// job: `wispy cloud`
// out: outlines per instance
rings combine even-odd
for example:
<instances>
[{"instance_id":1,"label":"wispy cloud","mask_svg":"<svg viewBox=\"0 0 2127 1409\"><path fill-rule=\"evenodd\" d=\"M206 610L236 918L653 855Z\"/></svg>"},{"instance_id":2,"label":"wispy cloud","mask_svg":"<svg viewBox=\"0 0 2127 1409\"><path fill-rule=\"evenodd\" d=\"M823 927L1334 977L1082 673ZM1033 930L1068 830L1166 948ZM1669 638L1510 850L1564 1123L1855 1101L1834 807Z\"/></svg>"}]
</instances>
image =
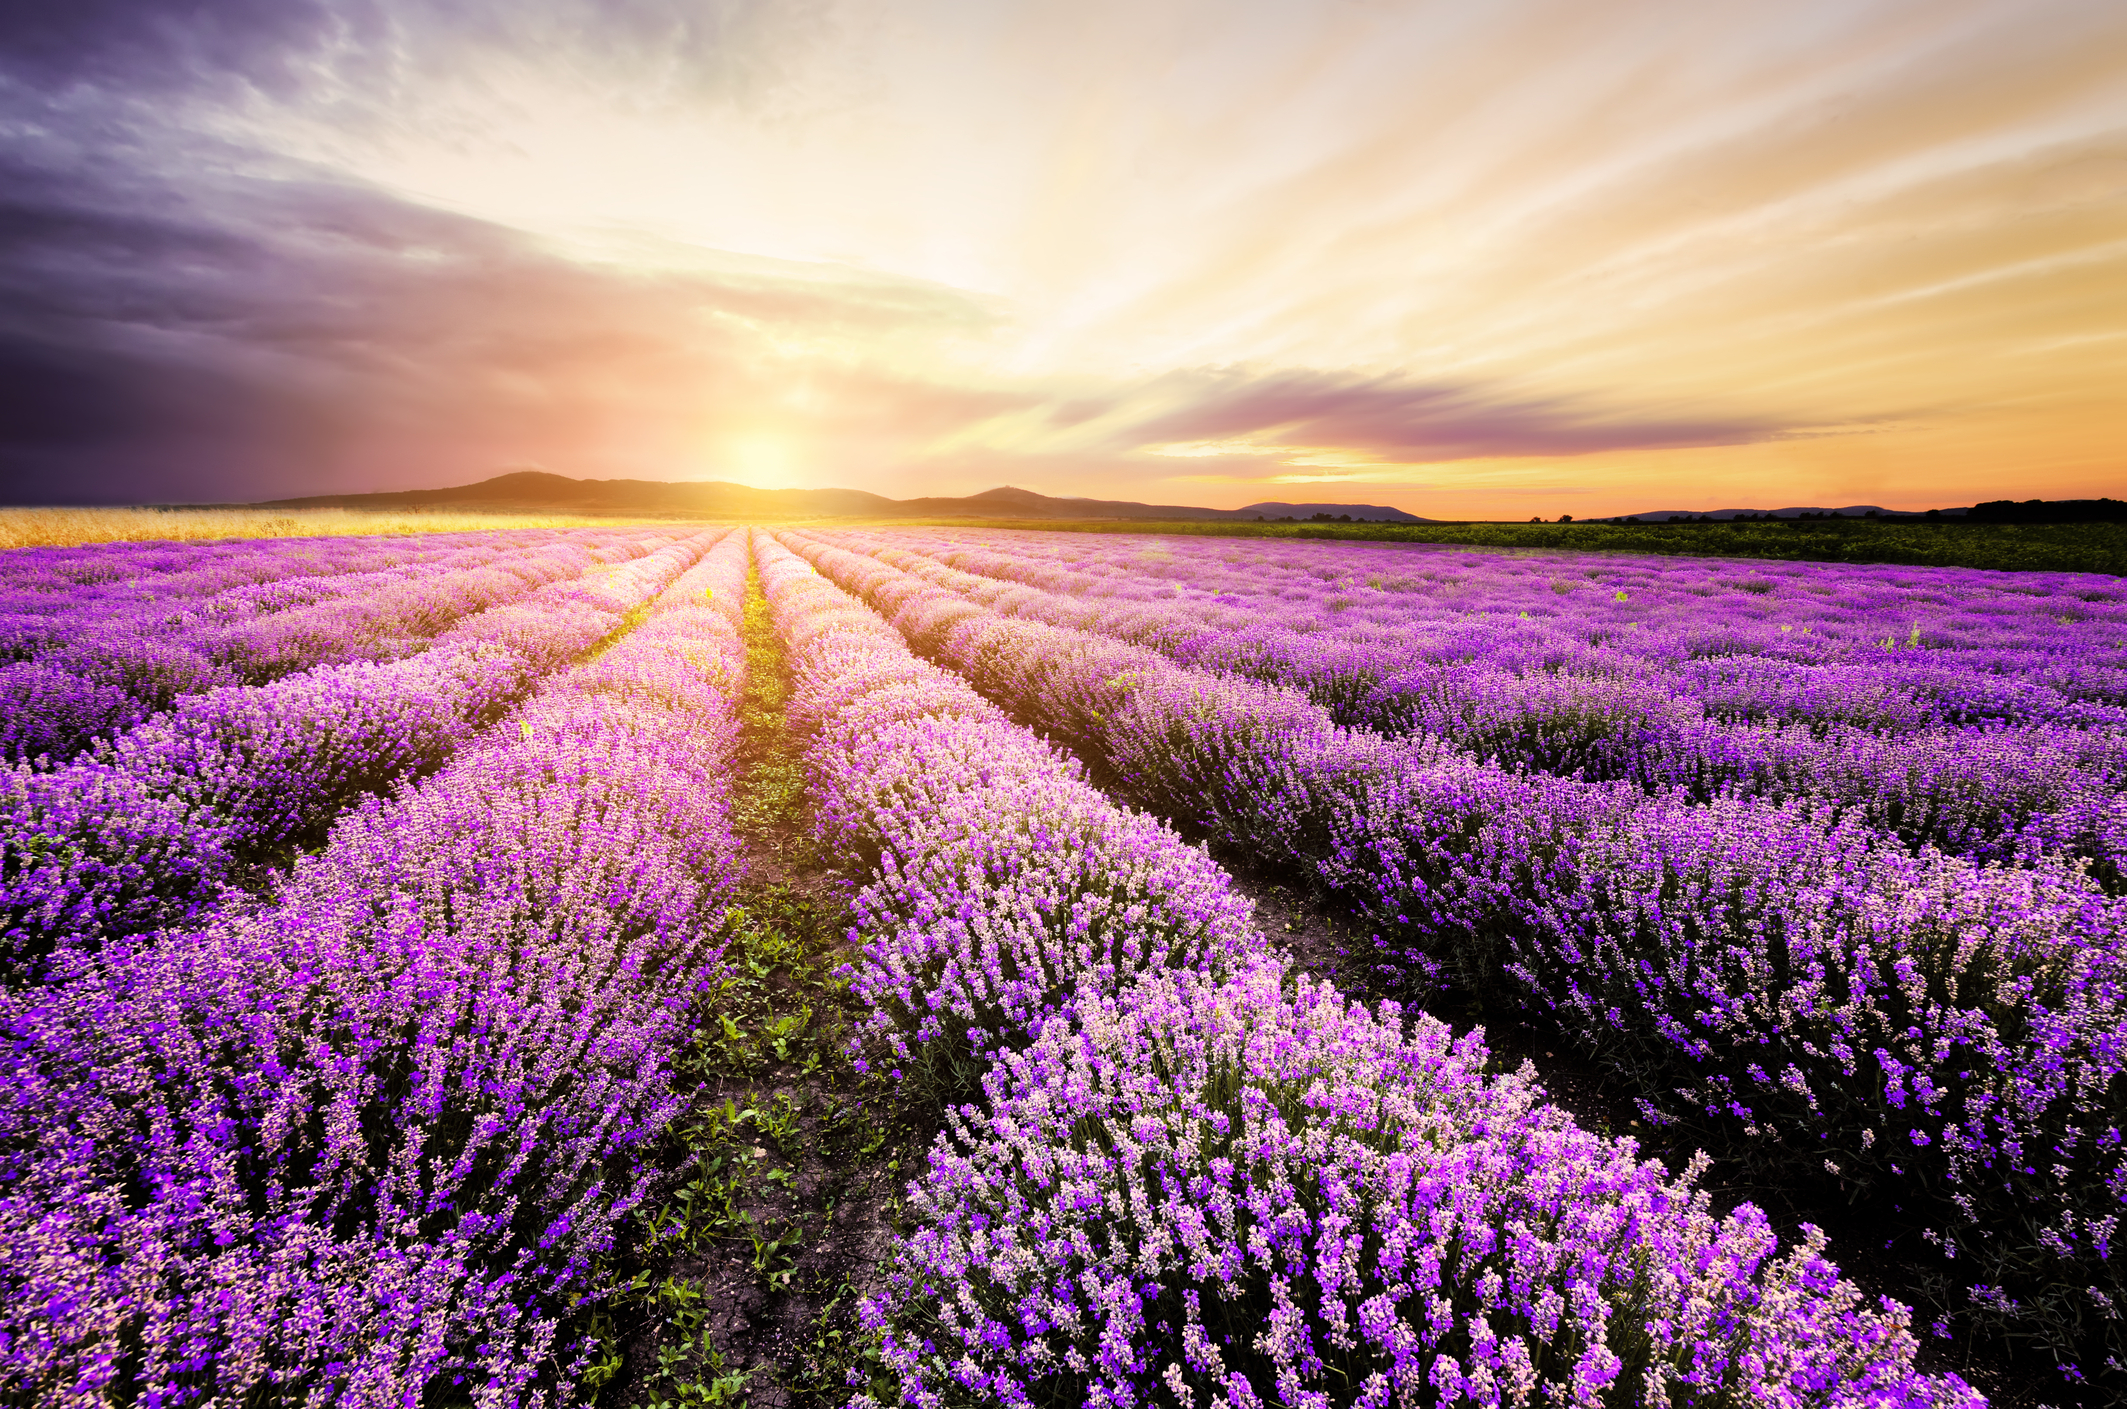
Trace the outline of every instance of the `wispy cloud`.
<instances>
[{"instance_id":1,"label":"wispy cloud","mask_svg":"<svg viewBox=\"0 0 2127 1409\"><path fill-rule=\"evenodd\" d=\"M1146 395L1179 404L1132 427L1136 449L1180 442L1232 442L1343 449L1386 460L1418 462L1486 457L1578 455L1607 450L1739 444L1772 437L1778 426L1734 420L1687 421L1597 413L1553 399L1521 399L1472 385L1428 385L1393 375L1294 370L1256 372L1218 369L1172 373L1149 384Z\"/></svg>"},{"instance_id":2,"label":"wispy cloud","mask_svg":"<svg viewBox=\"0 0 2127 1409\"><path fill-rule=\"evenodd\" d=\"M819 39L828 7L819 0L458 0L442 5L408 0L162 0L79 0L65 5L11 6L0 32L0 70L21 88L49 95L94 91L106 102L136 99L159 105L240 106L256 98L290 109L320 109L342 121L404 119L447 111L453 90L487 81L495 69L550 69L609 103L642 107L710 100L755 101L776 87L796 53Z\"/></svg>"},{"instance_id":3,"label":"wispy cloud","mask_svg":"<svg viewBox=\"0 0 2127 1409\"><path fill-rule=\"evenodd\" d=\"M77 0L0 18L0 461L8 493L201 498L463 479L527 458L583 473L781 475L790 481L953 493L1007 480L1061 492L1345 482L1509 504L1538 486L1615 485L1621 505L1694 493L1847 501L2100 492L2122 472L2127 303L2127 12L2102 0L1800 0L1785 6L1568 0L1360 5L927 0L886 10L839 0Z\"/></svg>"},{"instance_id":4,"label":"wispy cloud","mask_svg":"<svg viewBox=\"0 0 2127 1409\"><path fill-rule=\"evenodd\" d=\"M0 473L10 498L200 499L426 483L521 459L686 478L723 433L755 437L797 422L817 441L928 436L1006 405L999 393L902 374L863 351L871 344L983 328L995 317L980 301L950 290L878 274L780 276L762 263L721 275L583 264L555 256L526 234L314 174L176 182L126 166L41 164L18 153L0 159L0 410Z\"/></svg>"}]
</instances>

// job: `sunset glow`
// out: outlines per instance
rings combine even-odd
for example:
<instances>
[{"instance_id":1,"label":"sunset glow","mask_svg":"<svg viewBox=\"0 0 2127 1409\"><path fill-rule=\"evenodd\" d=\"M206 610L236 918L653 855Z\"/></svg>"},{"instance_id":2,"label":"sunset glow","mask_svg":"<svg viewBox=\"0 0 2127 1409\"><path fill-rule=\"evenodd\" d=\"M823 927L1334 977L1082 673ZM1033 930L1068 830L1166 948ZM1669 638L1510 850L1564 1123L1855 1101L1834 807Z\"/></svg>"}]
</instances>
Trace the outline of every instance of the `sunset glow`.
<instances>
[{"instance_id":1,"label":"sunset glow","mask_svg":"<svg viewBox=\"0 0 2127 1409\"><path fill-rule=\"evenodd\" d=\"M2127 468L2127 9L2093 0L1693 5L1536 0L1508 3L634 4L414 5L228 0L202 7L86 6L23 22L0 57L6 244L0 362L15 387L0 463L15 501L240 499L458 484L529 464L566 474L957 495L998 485L1229 508L1305 490L1446 519L1865 502L1903 508L2120 493Z\"/></svg>"}]
</instances>

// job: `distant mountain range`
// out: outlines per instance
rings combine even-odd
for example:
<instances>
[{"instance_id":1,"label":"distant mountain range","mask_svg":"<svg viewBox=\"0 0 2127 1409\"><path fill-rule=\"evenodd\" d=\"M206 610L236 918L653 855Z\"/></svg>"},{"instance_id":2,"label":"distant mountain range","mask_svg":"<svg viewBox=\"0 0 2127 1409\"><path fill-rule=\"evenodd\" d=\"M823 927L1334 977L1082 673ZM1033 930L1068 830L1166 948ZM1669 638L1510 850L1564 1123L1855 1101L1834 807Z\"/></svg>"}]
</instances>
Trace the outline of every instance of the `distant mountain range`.
<instances>
[{"instance_id":1,"label":"distant mountain range","mask_svg":"<svg viewBox=\"0 0 2127 1409\"><path fill-rule=\"evenodd\" d=\"M665 482L634 480L579 480L540 471L521 471L454 488L350 495L331 495L272 501L258 507L371 509L454 508L602 514L646 514L727 517L824 516L882 518L1130 519L1218 521L1309 520L1318 515L1358 522L1435 523L1384 505L1263 503L1232 510L1050 496L1008 486L965 497L923 497L901 501L855 489L761 490L730 482Z\"/></svg>"},{"instance_id":2,"label":"distant mountain range","mask_svg":"<svg viewBox=\"0 0 2127 1409\"><path fill-rule=\"evenodd\" d=\"M964 497L929 496L902 500L850 489L764 490L729 482L667 482L636 480L579 480L540 471L519 471L455 488L281 499L256 507L388 509L438 508L618 516L641 515L705 518L847 517L880 519L953 518L1040 520L1100 519L1216 522L1339 521L1408 524L1440 523L1391 507L1364 504L1260 502L1232 510L1048 495L1006 486ZM1614 523L1629 518L1644 523L1773 517L1917 519L1930 516L2002 523L2102 522L2127 520L2127 504L2104 500L1997 502L1921 512L1893 510L1871 505L1773 509L1661 510L1583 520Z\"/></svg>"}]
</instances>

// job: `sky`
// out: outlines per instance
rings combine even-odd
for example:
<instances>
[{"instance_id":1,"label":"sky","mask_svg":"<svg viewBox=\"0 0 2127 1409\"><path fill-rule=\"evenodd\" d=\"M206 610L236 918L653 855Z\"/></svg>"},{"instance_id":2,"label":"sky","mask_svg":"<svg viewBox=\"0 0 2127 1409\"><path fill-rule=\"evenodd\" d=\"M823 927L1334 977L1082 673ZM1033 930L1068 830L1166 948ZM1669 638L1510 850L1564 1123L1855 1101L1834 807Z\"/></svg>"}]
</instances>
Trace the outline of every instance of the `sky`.
<instances>
[{"instance_id":1,"label":"sky","mask_svg":"<svg viewBox=\"0 0 2127 1409\"><path fill-rule=\"evenodd\" d=\"M454 485L529 466L569 475L957 495L995 487L1230 508L1267 500L1387 504L1436 519L1871 503L1896 508L2127 494L2127 7L2114 0L877 0L74 0L0 6L0 502L215 502Z\"/></svg>"}]
</instances>

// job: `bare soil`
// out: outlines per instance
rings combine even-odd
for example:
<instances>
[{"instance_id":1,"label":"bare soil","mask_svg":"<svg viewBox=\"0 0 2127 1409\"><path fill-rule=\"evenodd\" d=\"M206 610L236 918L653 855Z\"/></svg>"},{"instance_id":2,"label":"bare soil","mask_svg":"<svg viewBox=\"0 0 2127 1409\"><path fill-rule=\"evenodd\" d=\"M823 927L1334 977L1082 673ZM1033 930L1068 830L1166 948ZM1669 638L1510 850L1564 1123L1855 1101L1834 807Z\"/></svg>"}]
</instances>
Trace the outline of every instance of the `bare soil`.
<instances>
[{"instance_id":1,"label":"bare soil","mask_svg":"<svg viewBox=\"0 0 2127 1409\"><path fill-rule=\"evenodd\" d=\"M927 1103L890 1083L857 1074L846 1050L857 1007L835 974L846 954L847 898L861 879L841 873L813 842L797 742L788 734L782 706L789 685L756 588L750 596L747 637L751 659L732 817L750 857L726 959L731 977L702 1022L691 1060L698 1081L690 1114L677 1122L661 1153L665 1177L606 1281L619 1290L603 1315L599 1365L585 1383L605 1409L731 1403L783 1409L844 1404L852 1392L850 1375L868 1376L873 1343L858 1324L857 1303L882 1287L899 1195L934 1130Z\"/></svg>"}]
</instances>

